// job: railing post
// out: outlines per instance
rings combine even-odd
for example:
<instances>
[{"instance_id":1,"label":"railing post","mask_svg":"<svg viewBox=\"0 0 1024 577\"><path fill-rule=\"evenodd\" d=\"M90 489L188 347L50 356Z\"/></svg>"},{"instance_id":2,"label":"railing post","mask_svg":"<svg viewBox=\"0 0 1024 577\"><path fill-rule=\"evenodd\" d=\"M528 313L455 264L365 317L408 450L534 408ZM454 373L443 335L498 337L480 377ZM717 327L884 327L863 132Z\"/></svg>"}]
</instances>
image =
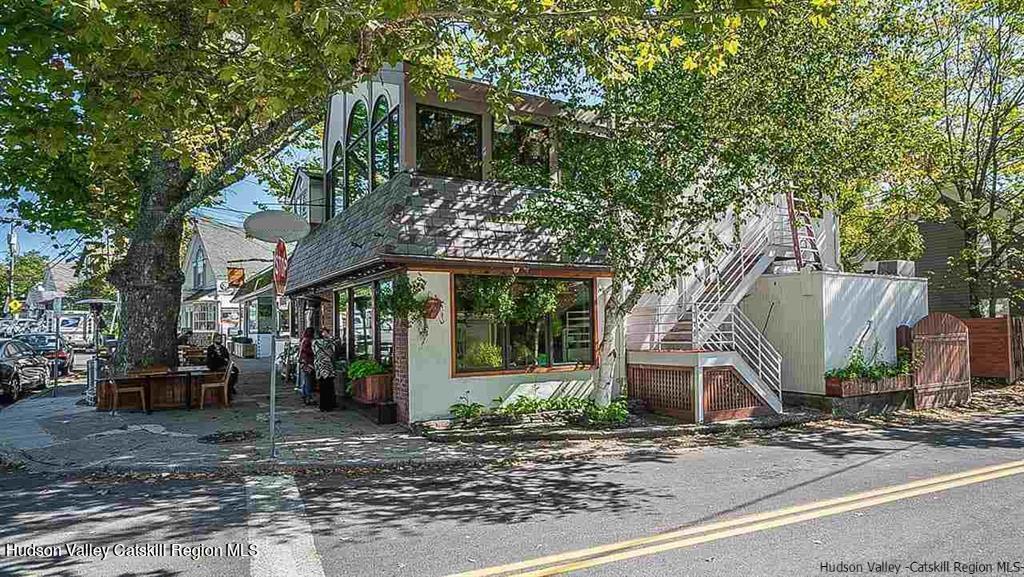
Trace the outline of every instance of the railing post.
<instances>
[{"instance_id":1,"label":"railing post","mask_svg":"<svg viewBox=\"0 0 1024 577\"><path fill-rule=\"evenodd\" d=\"M763 371L762 367L763 363L763 337L762 333L758 329L757 333L758 339L758 376L760 380L764 381L763 375Z\"/></svg>"},{"instance_id":2,"label":"railing post","mask_svg":"<svg viewBox=\"0 0 1024 577\"><path fill-rule=\"evenodd\" d=\"M695 423L700 424L704 423L704 410L703 403L704 399L703 356L701 353L697 353L697 360L694 372L694 380L693 403L694 419Z\"/></svg>"}]
</instances>

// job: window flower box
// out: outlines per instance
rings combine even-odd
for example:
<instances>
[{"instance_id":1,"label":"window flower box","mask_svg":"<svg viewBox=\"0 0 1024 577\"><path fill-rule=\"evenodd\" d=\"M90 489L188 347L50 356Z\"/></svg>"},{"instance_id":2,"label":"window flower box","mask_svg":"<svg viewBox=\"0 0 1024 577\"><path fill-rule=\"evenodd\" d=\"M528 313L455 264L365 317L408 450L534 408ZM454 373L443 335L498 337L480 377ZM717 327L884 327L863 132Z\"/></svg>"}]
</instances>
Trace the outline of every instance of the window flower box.
<instances>
[{"instance_id":1,"label":"window flower box","mask_svg":"<svg viewBox=\"0 0 1024 577\"><path fill-rule=\"evenodd\" d=\"M392 385L393 375L389 373L363 376L352 381L352 397L359 403L367 404L386 403L392 401L393 394Z\"/></svg>"},{"instance_id":2,"label":"window flower box","mask_svg":"<svg viewBox=\"0 0 1024 577\"><path fill-rule=\"evenodd\" d=\"M867 378L848 378L830 377L826 378L826 395L830 397L851 397L881 394L907 390L911 390L913 386L912 376L908 374L888 377L884 377L878 380L874 380Z\"/></svg>"}]
</instances>

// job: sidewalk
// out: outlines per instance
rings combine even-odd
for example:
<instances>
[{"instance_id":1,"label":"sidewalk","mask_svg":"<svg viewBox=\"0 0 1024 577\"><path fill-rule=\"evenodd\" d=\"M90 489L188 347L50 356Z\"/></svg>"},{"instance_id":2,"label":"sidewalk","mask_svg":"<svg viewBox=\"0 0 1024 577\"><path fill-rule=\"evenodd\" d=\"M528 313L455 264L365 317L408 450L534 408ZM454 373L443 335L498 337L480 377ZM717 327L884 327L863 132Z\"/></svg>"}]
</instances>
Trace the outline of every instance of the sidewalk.
<instances>
[{"instance_id":1,"label":"sidewalk","mask_svg":"<svg viewBox=\"0 0 1024 577\"><path fill-rule=\"evenodd\" d=\"M238 393L229 409L155 411L148 415L140 411L120 411L115 415L78 404L83 386L61 386L57 397L44 396L24 399L0 412L0 458L23 463L28 470L49 472L97 470L134 471L195 471L309 466L359 469L407 464L473 463L583 455L592 449L588 443L568 442L482 443L436 443L411 433L397 425L379 426L355 411L341 409L322 414L315 406L304 406L292 385L279 383L277 393L278 436L276 461L269 458L269 359L240 359Z\"/></svg>"}]
</instances>

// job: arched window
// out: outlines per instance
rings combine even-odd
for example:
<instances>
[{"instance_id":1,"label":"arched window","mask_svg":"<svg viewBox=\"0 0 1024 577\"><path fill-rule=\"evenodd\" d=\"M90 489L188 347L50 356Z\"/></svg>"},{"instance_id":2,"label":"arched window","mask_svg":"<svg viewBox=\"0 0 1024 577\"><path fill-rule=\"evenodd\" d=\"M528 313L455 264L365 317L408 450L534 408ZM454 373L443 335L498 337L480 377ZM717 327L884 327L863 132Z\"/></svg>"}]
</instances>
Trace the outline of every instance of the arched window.
<instances>
[{"instance_id":1,"label":"arched window","mask_svg":"<svg viewBox=\"0 0 1024 577\"><path fill-rule=\"evenodd\" d=\"M204 287L206 283L206 279L205 275L206 269L206 259L202 247L197 247L192 263L192 271L193 289L200 289Z\"/></svg>"},{"instance_id":2,"label":"arched window","mask_svg":"<svg viewBox=\"0 0 1024 577\"><path fill-rule=\"evenodd\" d=\"M372 186L375 188L387 182L393 176L390 163L390 137L387 124L389 110L387 99L383 96L379 96L374 106L372 116L372 156L373 160L372 169Z\"/></svg>"},{"instance_id":3,"label":"arched window","mask_svg":"<svg viewBox=\"0 0 1024 577\"><path fill-rule=\"evenodd\" d=\"M348 206L369 192L370 182L369 158L370 152L368 127L369 123L367 107L360 99L352 108L349 115L348 131L346 137L345 190L345 206Z\"/></svg>"},{"instance_id":4,"label":"arched window","mask_svg":"<svg viewBox=\"0 0 1024 577\"><path fill-rule=\"evenodd\" d=\"M344 171L344 147L341 141L336 143L332 154L330 168L330 204L329 208L331 217L338 214L344 209L344 189L341 185L341 181Z\"/></svg>"}]
</instances>

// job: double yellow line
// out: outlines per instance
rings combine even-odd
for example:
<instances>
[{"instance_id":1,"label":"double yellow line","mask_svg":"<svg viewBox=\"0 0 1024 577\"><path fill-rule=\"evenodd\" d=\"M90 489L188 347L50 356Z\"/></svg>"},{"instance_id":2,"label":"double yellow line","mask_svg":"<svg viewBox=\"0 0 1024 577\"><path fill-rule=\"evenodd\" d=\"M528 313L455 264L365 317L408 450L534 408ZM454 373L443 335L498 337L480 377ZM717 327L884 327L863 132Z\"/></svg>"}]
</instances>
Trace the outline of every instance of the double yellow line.
<instances>
[{"instance_id":1,"label":"double yellow line","mask_svg":"<svg viewBox=\"0 0 1024 577\"><path fill-rule=\"evenodd\" d=\"M497 566L453 574L447 577L543 577L567 573L606 564L640 557L825 517L905 499L1024 473L1024 460L1005 463L873 490L763 513L749 515L730 520L676 530L649 536Z\"/></svg>"}]
</instances>

